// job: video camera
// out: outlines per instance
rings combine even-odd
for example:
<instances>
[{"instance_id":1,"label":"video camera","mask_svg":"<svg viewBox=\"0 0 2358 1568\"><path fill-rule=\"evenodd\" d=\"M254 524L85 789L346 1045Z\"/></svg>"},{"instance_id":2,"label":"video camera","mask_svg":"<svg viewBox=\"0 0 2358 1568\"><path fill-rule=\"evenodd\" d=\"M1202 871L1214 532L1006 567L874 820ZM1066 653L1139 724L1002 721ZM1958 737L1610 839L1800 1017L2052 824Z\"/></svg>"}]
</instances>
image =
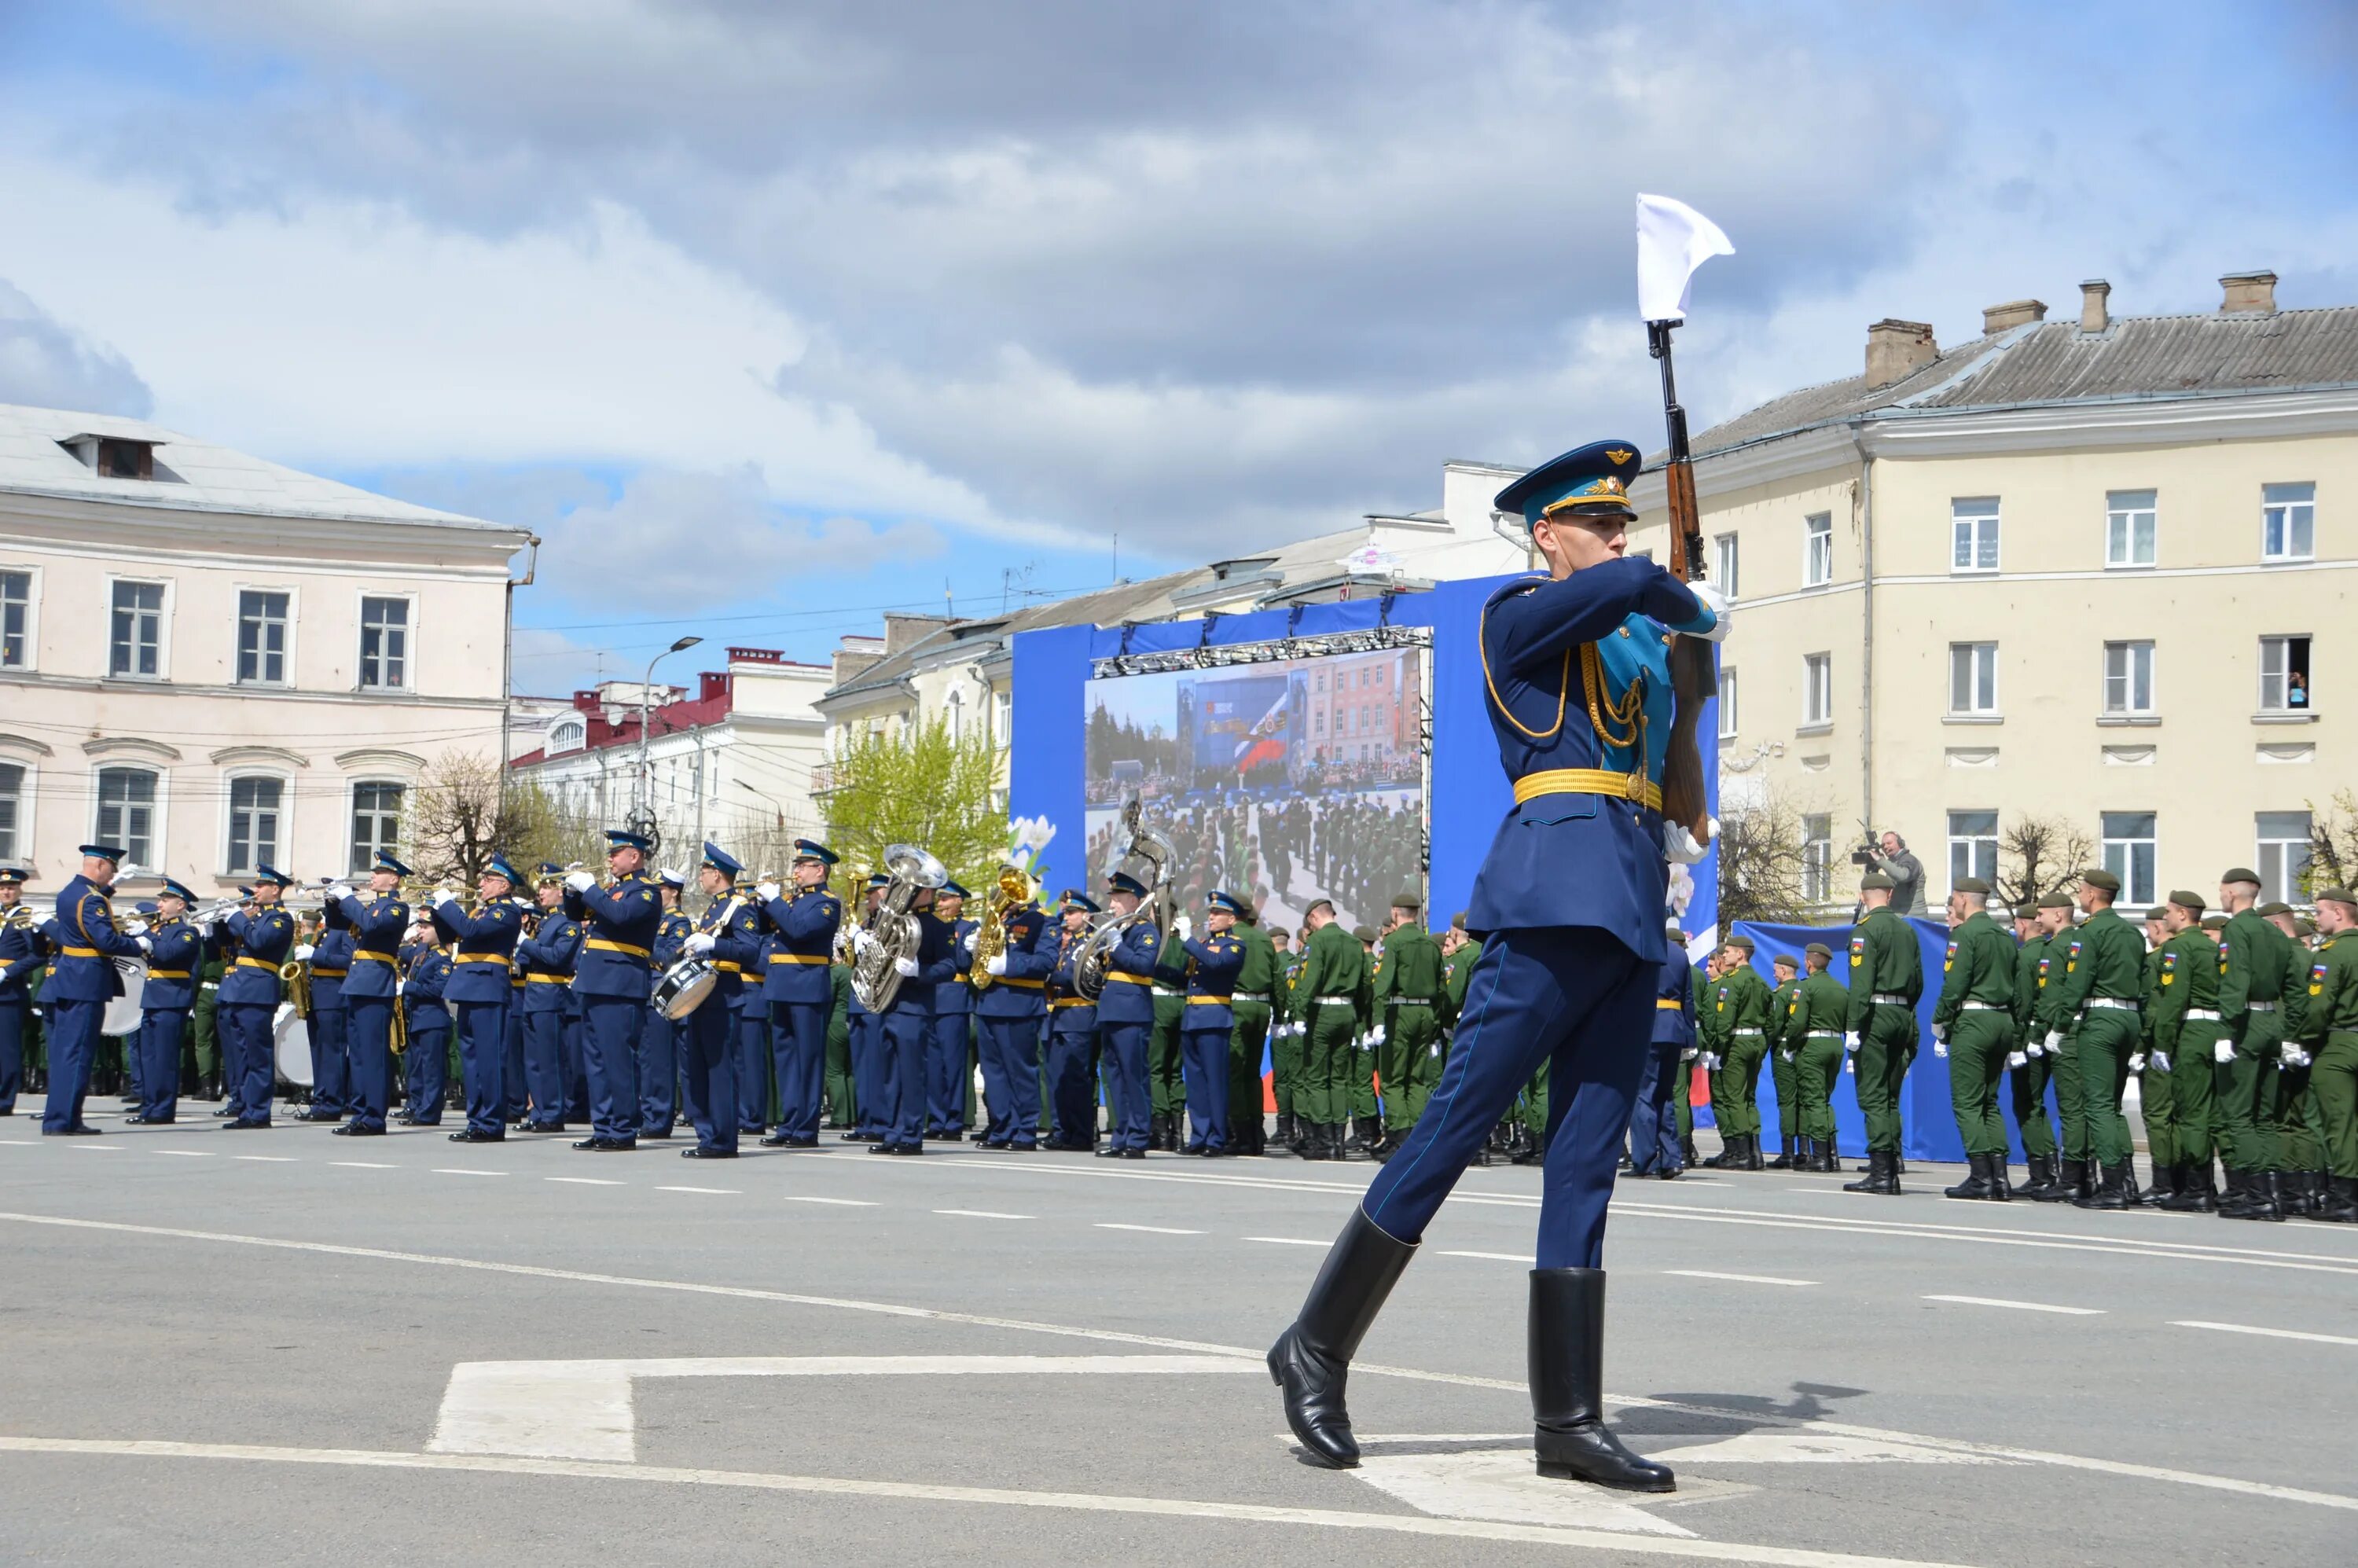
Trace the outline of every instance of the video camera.
<instances>
[{"instance_id":1,"label":"video camera","mask_svg":"<svg viewBox=\"0 0 2358 1568\"><path fill-rule=\"evenodd\" d=\"M1879 846L1874 839L1869 839L1849 854L1849 861L1855 866L1866 867L1872 865L1882 856Z\"/></svg>"}]
</instances>

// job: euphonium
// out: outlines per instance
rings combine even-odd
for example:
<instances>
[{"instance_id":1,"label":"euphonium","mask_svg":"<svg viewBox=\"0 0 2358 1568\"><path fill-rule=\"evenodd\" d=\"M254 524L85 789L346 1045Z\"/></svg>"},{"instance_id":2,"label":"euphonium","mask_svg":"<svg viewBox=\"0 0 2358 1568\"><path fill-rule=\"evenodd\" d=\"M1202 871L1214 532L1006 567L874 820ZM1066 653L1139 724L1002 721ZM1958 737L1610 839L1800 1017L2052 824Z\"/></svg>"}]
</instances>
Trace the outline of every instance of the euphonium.
<instances>
[{"instance_id":1,"label":"euphonium","mask_svg":"<svg viewBox=\"0 0 2358 1568\"><path fill-rule=\"evenodd\" d=\"M1076 988L1088 1001L1096 1002L1102 994L1113 956L1130 926L1152 914L1159 928L1167 932L1172 926L1172 878L1175 851L1167 839L1142 823L1142 799L1133 795L1125 806L1123 821L1131 838L1115 869L1126 869L1130 862L1137 862L1150 893L1130 914L1102 916L1085 940L1073 966Z\"/></svg>"},{"instance_id":2,"label":"euphonium","mask_svg":"<svg viewBox=\"0 0 2358 1568\"><path fill-rule=\"evenodd\" d=\"M974 938L971 970L972 982L979 990L987 989L995 981L988 968L991 959L1004 955L1007 945L1007 919L1033 897L1029 877L1019 868L1006 865L1001 871Z\"/></svg>"},{"instance_id":3,"label":"euphonium","mask_svg":"<svg viewBox=\"0 0 2358 1568\"><path fill-rule=\"evenodd\" d=\"M898 960L915 957L921 935L918 922L909 909L920 891L938 888L949 879L946 868L930 853L915 846L896 843L886 849L882 860L892 881L860 928L871 938L855 955L852 986L862 1006L880 1014L889 1009L902 982Z\"/></svg>"}]
</instances>

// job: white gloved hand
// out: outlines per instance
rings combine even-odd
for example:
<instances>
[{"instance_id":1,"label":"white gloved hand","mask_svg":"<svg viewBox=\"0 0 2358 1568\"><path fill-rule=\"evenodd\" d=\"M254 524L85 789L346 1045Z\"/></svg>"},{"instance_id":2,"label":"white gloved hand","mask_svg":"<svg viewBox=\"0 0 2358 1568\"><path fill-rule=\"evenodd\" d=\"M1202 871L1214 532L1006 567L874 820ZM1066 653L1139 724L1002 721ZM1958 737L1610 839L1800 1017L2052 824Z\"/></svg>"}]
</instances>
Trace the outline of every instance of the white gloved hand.
<instances>
[{"instance_id":1,"label":"white gloved hand","mask_svg":"<svg viewBox=\"0 0 2358 1568\"><path fill-rule=\"evenodd\" d=\"M208 916L194 923L194 928L201 938L209 939L213 935L218 923L213 917Z\"/></svg>"},{"instance_id":2,"label":"white gloved hand","mask_svg":"<svg viewBox=\"0 0 2358 1568\"><path fill-rule=\"evenodd\" d=\"M2053 1052L2059 1051L2063 1040L2063 1036L2061 1032L2050 1030L2044 1039L2044 1046L2047 1051Z\"/></svg>"},{"instance_id":3,"label":"white gloved hand","mask_svg":"<svg viewBox=\"0 0 2358 1568\"><path fill-rule=\"evenodd\" d=\"M1703 1058L1704 1064L1707 1071L1718 1071L1722 1066L1722 1059L1718 1054L1706 1053Z\"/></svg>"},{"instance_id":4,"label":"white gloved hand","mask_svg":"<svg viewBox=\"0 0 2358 1568\"><path fill-rule=\"evenodd\" d=\"M564 879L565 886L577 892L582 892L588 891L596 884L596 879L593 874L586 871L577 871L570 873Z\"/></svg>"},{"instance_id":5,"label":"white gloved hand","mask_svg":"<svg viewBox=\"0 0 2358 1568\"><path fill-rule=\"evenodd\" d=\"M297 944L292 950L290 956L295 961L307 961L313 956L314 948L311 944Z\"/></svg>"},{"instance_id":6,"label":"white gloved hand","mask_svg":"<svg viewBox=\"0 0 2358 1568\"><path fill-rule=\"evenodd\" d=\"M2127 1065L2131 1072L2143 1072L2147 1059L2144 1052L2135 1052L2129 1056Z\"/></svg>"},{"instance_id":7,"label":"white gloved hand","mask_svg":"<svg viewBox=\"0 0 2358 1568\"><path fill-rule=\"evenodd\" d=\"M903 957L895 960L894 966L897 973L904 979L913 978L918 973L919 966L914 957Z\"/></svg>"},{"instance_id":8,"label":"white gloved hand","mask_svg":"<svg viewBox=\"0 0 2358 1568\"><path fill-rule=\"evenodd\" d=\"M701 956L711 952L717 944L717 937L710 932L692 932L683 939L682 946L684 951L693 956Z\"/></svg>"},{"instance_id":9,"label":"white gloved hand","mask_svg":"<svg viewBox=\"0 0 2358 1568\"><path fill-rule=\"evenodd\" d=\"M1937 1058L1945 1059L1949 1054L1945 1039L1936 1036L1934 1050Z\"/></svg>"},{"instance_id":10,"label":"white gloved hand","mask_svg":"<svg viewBox=\"0 0 2358 1568\"><path fill-rule=\"evenodd\" d=\"M2046 1054L2044 1044L2040 1039L2033 1038L2026 1045L2026 1054L2032 1057L2043 1057Z\"/></svg>"},{"instance_id":11,"label":"white gloved hand","mask_svg":"<svg viewBox=\"0 0 2358 1568\"><path fill-rule=\"evenodd\" d=\"M433 906L438 909L442 909L456 905L459 902L457 895L447 889L438 889L431 900Z\"/></svg>"},{"instance_id":12,"label":"white gloved hand","mask_svg":"<svg viewBox=\"0 0 2358 1568\"><path fill-rule=\"evenodd\" d=\"M2017 1069L2027 1067L2028 1061L2028 1055L2023 1051L2014 1051L2009 1053L2006 1059L2008 1066Z\"/></svg>"},{"instance_id":13,"label":"white gloved hand","mask_svg":"<svg viewBox=\"0 0 2358 1568\"><path fill-rule=\"evenodd\" d=\"M2303 1050L2288 1042L2284 1047L2283 1066L2295 1068L2309 1066L2312 1061L2311 1055Z\"/></svg>"},{"instance_id":14,"label":"white gloved hand","mask_svg":"<svg viewBox=\"0 0 2358 1568\"><path fill-rule=\"evenodd\" d=\"M1692 1063L1698 1059L1699 1054L1695 1048L1688 1047L1682 1051L1680 1060L1685 1063Z\"/></svg>"},{"instance_id":15,"label":"white gloved hand","mask_svg":"<svg viewBox=\"0 0 2358 1568\"><path fill-rule=\"evenodd\" d=\"M1193 939L1193 925L1191 916L1182 914L1175 917L1174 924L1175 934L1183 941Z\"/></svg>"},{"instance_id":16,"label":"white gloved hand","mask_svg":"<svg viewBox=\"0 0 2358 1568\"><path fill-rule=\"evenodd\" d=\"M968 933L963 941L962 946L965 951L970 954L976 950L979 931Z\"/></svg>"},{"instance_id":17,"label":"white gloved hand","mask_svg":"<svg viewBox=\"0 0 2358 1568\"><path fill-rule=\"evenodd\" d=\"M148 930L148 925L145 920L135 919L123 923L121 929L124 934L135 937L142 935Z\"/></svg>"},{"instance_id":18,"label":"white gloved hand","mask_svg":"<svg viewBox=\"0 0 2358 1568\"><path fill-rule=\"evenodd\" d=\"M1935 1021L1931 1026L1931 1033L1936 1042L1945 1042L1949 1037L1949 1025Z\"/></svg>"},{"instance_id":19,"label":"white gloved hand","mask_svg":"<svg viewBox=\"0 0 2358 1568\"><path fill-rule=\"evenodd\" d=\"M755 891L759 899L764 903L775 901L781 897L783 890L780 884L771 881L765 881L757 884Z\"/></svg>"},{"instance_id":20,"label":"white gloved hand","mask_svg":"<svg viewBox=\"0 0 2358 1568\"><path fill-rule=\"evenodd\" d=\"M355 889L348 883L339 882L330 886L325 892L325 896L330 901L339 903L354 895Z\"/></svg>"},{"instance_id":21,"label":"white gloved hand","mask_svg":"<svg viewBox=\"0 0 2358 1568\"><path fill-rule=\"evenodd\" d=\"M1845 1053L1856 1053L1861 1047L1861 1035L1855 1032L1846 1032L1844 1037L1844 1045Z\"/></svg>"},{"instance_id":22,"label":"white gloved hand","mask_svg":"<svg viewBox=\"0 0 2358 1568\"><path fill-rule=\"evenodd\" d=\"M1377 1025L1369 1033L1369 1037L1373 1044L1379 1045L1383 1044L1386 1037L1386 1031L1384 1025Z\"/></svg>"},{"instance_id":23,"label":"white gloved hand","mask_svg":"<svg viewBox=\"0 0 2358 1568\"><path fill-rule=\"evenodd\" d=\"M1779 1059L1789 1065L1793 1064L1796 1059L1795 1053L1789 1051L1779 1052Z\"/></svg>"},{"instance_id":24,"label":"white gloved hand","mask_svg":"<svg viewBox=\"0 0 2358 1568\"><path fill-rule=\"evenodd\" d=\"M2225 1065L2232 1063L2234 1059L2234 1046L2231 1041L2222 1039L2214 1044L2214 1060L2217 1064Z\"/></svg>"},{"instance_id":25,"label":"white gloved hand","mask_svg":"<svg viewBox=\"0 0 2358 1568\"><path fill-rule=\"evenodd\" d=\"M1662 831L1663 854L1667 862L1691 865L1699 863L1708 851L1708 842L1697 840L1685 825L1665 821ZM1715 836L1717 828L1716 819L1711 819L1707 829Z\"/></svg>"},{"instance_id":26,"label":"white gloved hand","mask_svg":"<svg viewBox=\"0 0 2358 1568\"><path fill-rule=\"evenodd\" d=\"M151 938L146 935L142 934L135 937L135 942L143 954L153 956L154 945Z\"/></svg>"},{"instance_id":27,"label":"white gloved hand","mask_svg":"<svg viewBox=\"0 0 2358 1568\"><path fill-rule=\"evenodd\" d=\"M986 964L986 972L992 977L1004 977L1007 971L1007 957L1003 953L992 957Z\"/></svg>"},{"instance_id":28,"label":"white gloved hand","mask_svg":"<svg viewBox=\"0 0 2358 1568\"><path fill-rule=\"evenodd\" d=\"M2162 1072L2167 1073L2173 1070L2171 1057L2165 1052L2156 1049L2150 1054L2150 1061L2154 1067Z\"/></svg>"},{"instance_id":29,"label":"white gloved hand","mask_svg":"<svg viewBox=\"0 0 2358 1568\"><path fill-rule=\"evenodd\" d=\"M1708 581L1695 581L1685 584L1705 609L1714 615L1714 625L1709 630L1697 634L1713 643L1724 642L1732 625L1732 606L1728 596Z\"/></svg>"},{"instance_id":30,"label":"white gloved hand","mask_svg":"<svg viewBox=\"0 0 2358 1568\"><path fill-rule=\"evenodd\" d=\"M853 935L853 946L856 953L864 954L875 946L875 939L871 933L863 928L856 929Z\"/></svg>"}]
</instances>

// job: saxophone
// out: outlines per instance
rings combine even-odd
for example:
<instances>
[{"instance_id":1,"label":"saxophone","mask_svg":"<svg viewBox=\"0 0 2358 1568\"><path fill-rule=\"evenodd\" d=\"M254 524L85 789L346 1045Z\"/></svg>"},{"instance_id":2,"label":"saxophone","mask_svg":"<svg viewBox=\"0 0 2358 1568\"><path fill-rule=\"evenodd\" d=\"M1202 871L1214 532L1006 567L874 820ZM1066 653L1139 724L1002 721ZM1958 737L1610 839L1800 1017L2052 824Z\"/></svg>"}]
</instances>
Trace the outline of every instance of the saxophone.
<instances>
[{"instance_id":1,"label":"saxophone","mask_svg":"<svg viewBox=\"0 0 2358 1568\"><path fill-rule=\"evenodd\" d=\"M1142 823L1142 800L1134 795L1124 806L1123 822L1131 838L1114 869L1120 870L1136 861L1150 893L1130 914L1101 917L1085 939L1073 965L1076 989L1092 1004L1101 997L1114 953L1131 926L1152 914L1160 929L1168 932L1174 925L1172 879L1175 851L1167 839Z\"/></svg>"},{"instance_id":2,"label":"saxophone","mask_svg":"<svg viewBox=\"0 0 2358 1568\"><path fill-rule=\"evenodd\" d=\"M971 980L978 991L987 989L995 980L987 968L991 959L1004 955L1007 945L1007 920L1033 897L1029 877L1020 869L1011 865L1001 870L976 935L972 952Z\"/></svg>"},{"instance_id":3,"label":"saxophone","mask_svg":"<svg viewBox=\"0 0 2358 1568\"><path fill-rule=\"evenodd\" d=\"M892 880L860 927L871 940L859 946L854 958L852 986L863 1008L880 1014L890 1009L902 982L898 960L915 957L921 936L919 923L909 908L919 892L941 887L948 879L948 870L930 853L915 846L898 844L887 847L882 860Z\"/></svg>"}]
</instances>

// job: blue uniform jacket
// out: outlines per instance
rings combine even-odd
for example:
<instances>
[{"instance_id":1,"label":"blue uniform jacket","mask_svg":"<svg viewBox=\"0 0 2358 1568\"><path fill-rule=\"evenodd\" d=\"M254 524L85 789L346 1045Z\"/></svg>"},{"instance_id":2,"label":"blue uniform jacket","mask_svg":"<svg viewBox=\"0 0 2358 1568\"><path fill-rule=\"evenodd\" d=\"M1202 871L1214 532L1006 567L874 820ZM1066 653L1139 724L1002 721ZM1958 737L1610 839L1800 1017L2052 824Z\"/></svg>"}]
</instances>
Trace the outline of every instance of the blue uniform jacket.
<instances>
[{"instance_id":1,"label":"blue uniform jacket","mask_svg":"<svg viewBox=\"0 0 2358 1568\"><path fill-rule=\"evenodd\" d=\"M437 949L425 949L413 957L402 990L411 1033L449 1029L453 1021L445 1001L445 992L453 968L449 956Z\"/></svg>"},{"instance_id":2,"label":"blue uniform jacket","mask_svg":"<svg viewBox=\"0 0 2358 1568\"><path fill-rule=\"evenodd\" d=\"M916 975L903 978L887 1011L887 1015L914 1011L930 1015L935 1011L937 993L955 982L957 963L951 925L927 910L912 911L920 934L916 951L913 956L917 966Z\"/></svg>"},{"instance_id":3,"label":"blue uniform jacket","mask_svg":"<svg viewBox=\"0 0 2358 1568\"><path fill-rule=\"evenodd\" d=\"M43 989L43 1000L108 1000L123 992L122 976L111 960L114 957L138 958L144 956L136 941L114 929L109 894L80 875L68 880L57 899L55 917L62 936L53 970Z\"/></svg>"},{"instance_id":4,"label":"blue uniform jacket","mask_svg":"<svg viewBox=\"0 0 2358 1568\"><path fill-rule=\"evenodd\" d=\"M526 981L523 1005L527 1013L564 1011L582 937L581 927L558 911L547 911L543 914L536 935L518 938L514 956L522 968Z\"/></svg>"},{"instance_id":5,"label":"blue uniform jacket","mask_svg":"<svg viewBox=\"0 0 2358 1568\"><path fill-rule=\"evenodd\" d=\"M833 989L828 967L843 913L840 900L823 885L806 890L798 890L762 905L761 913L765 928L773 934L763 993L769 1001L805 1005L831 1006Z\"/></svg>"},{"instance_id":6,"label":"blue uniform jacket","mask_svg":"<svg viewBox=\"0 0 2358 1568\"><path fill-rule=\"evenodd\" d=\"M656 971L666 969L681 957L685 940L694 928L693 924L685 913L675 908L663 912L652 948L652 963Z\"/></svg>"},{"instance_id":7,"label":"blue uniform jacket","mask_svg":"<svg viewBox=\"0 0 2358 1568\"><path fill-rule=\"evenodd\" d=\"M1153 1016L1152 986L1163 943L1151 918L1141 918L1128 928L1111 957L1098 1009L1098 1022L1109 1024L1152 1023Z\"/></svg>"},{"instance_id":8,"label":"blue uniform jacket","mask_svg":"<svg viewBox=\"0 0 2358 1568\"><path fill-rule=\"evenodd\" d=\"M1530 579L1503 587L1486 605L1479 636L1490 718L1509 780L1574 768L1638 776L1659 786L1674 712L1667 655L1671 630L1707 631L1714 620L1684 586L1650 560L1626 557L1581 570L1563 579ZM1642 960L1660 962L1667 883L1660 812L1638 800L1591 793L1538 793L1508 812L1476 879L1466 922L1471 933L1544 926L1588 926L1608 931Z\"/></svg>"},{"instance_id":9,"label":"blue uniform jacket","mask_svg":"<svg viewBox=\"0 0 2358 1568\"><path fill-rule=\"evenodd\" d=\"M1186 985L1187 1001L1181 1026L1186 1032L1217 1028L1225 1031L1233 1028L1231 999L1246 957L1244 943L1231 933L1190 939L1182 944L1188 958Z\"/></svg>"},{"instance_id":10,"label":"blue uniform jacket","mask_svg":"<svg viewBox=\"0 0 2358 1568\"><path fill-rule=\"evenodd\" d=\"M41 973L47 957L43 943L32 929L0 926L0 1004L21 1002L29 998L32 980Z\"/></svg>"},{"instance_id":11,"label":"blue uniform jacket","mask_svg":"<svg viewBox=\"0 0 2358 1568\"><path fill-rule=\"evenodd\" d=\"M393 895L365 897L352 896L330 903L330 921L341 921L350 931L352 945L342 990L347 997L367 999L394 997L399 974L399 942L410 925L409 905Z\"/></svg>"},{"instance_id":12,"label":"blue uniform jacket","mask_svg":"<svg viewBox=\"0 0 2358 1568\"><path fill-rule=\"evenodd\" d=\"M1049 934L1047 917L1041 910L1026 907L1011 911L1006 920L1005 974L995 978L978 997L974 1011L983 1018L1012 1019L1037 1018L1045 1007L1045 981L1054 969L1058 957L1056 938Z\"/></svg>"},{"instance_id":13,"label":"blue uniform jacket","mask_svg":"<svg viewBox=\"0 0 2358 1568\"><path fill-rule=\"evenodd\" d=\"M579 925L581 937L574 966L572 989L576 996L646 1001L652 990L654 946L665 917L658 883L642 873L633 873L609 885L564 892L566 915Z\"/></svg>"},{"instance_id":14,"label":"blue uniform jacket","mask_svg":"<svg viewBox=\"0 0 2358 1568\"><path fill-rule=\"evenodd\" d=\"M309 997L313 1012L343 1010L342 988L352 960L353 942L351 931L334 924L321 933L309 959ZM331 912L327 918L332 923L341 918Z\"/></svg>"},{"instance_id":15,"label":"blue uniform jacket","mask_svg":"<svg viewBox=\"0 0 2358 1568\"><path fill-rule=\"evenodd\" d=\"M279 971L295 942L297 922L283 907L273 905L249 914L234 912L224 923L239 951L226 968L216 1000L219 1005L276 1005L281 999Z\"/></svg>"},{"instance_id":16,"label":"blue uniform jacket","mask_svg":"<svg viewBox=\"0 0 2358 1568\"><path fill-rule=\"evenodd\" d=\"M970 919L961 918L956 922L950 936L954 968L951 979L936 988L934 1010L937 1015L971 1013L974 1010L974 995L971 983L972 955L967 945L968 938L979 929L979 923Z\"/></svg>"},{"instance_id":17,"label":"blue uniform jacket","mask_svg":"<svg viewBox=\"0 0 2358 1568\"><path fill-rule=\"evenodd\" d=\"M718 970L718 982L706 1005L718 1001L733 1004L741 998L744 971L758 965L766 940L760 928L758 913L746 902L733 893L709 903L696 923L696 930L714 935L717 942L708 956Z\"/></svg>"},{"instance_id":18,"label":"blue uniform jacket","mask_svg":"<svg viewBox=\"0 0 2358 1568\"><path fill-rule=\"evenodd\" d=\"M431 918L438 931L452 947L453 973L445 987L445 1000L453 1003L503 1003L511 997L510 966L521 931L522 910L510 899L491 902L471 916L456 900L432 907Z\"/></svg>"},{"instance_id":19,"label":"blue uniform jacket","mask_svg":"<svg viewBox=\"0 0 2358 1568\"><path fill-rule=\"evenodd\" d=\"M1056 1034L1093 1033L1098 1022L1098 1007L1082 997L1075 981L1074 964L1090 930L1086 925L1077 933L1061 930L1054 938L1055 946L1051 984L1056 994L1051 1003L1051 1031Z\"/></svg>"},{"instance_id":20,"label":"blue uniform jacket","mask_svg":"<svg viewBox=\"0 0 2358 1568\"><path fill-rule=\"evenodd\" d=\"M202 942L194 927L182 920L152 925L148 935L152 945L146 980L141 997L142 1011L184 1011L194 1005L202 966Z\"/></svg>"},{"instance_id":21,"label":"blue uniform jacket","mask_svg":"<svg viewBox=\"0 0 2358 1568\"><path fill-rule=\"evenodd\" d=\"M1657 1044L1675 1044L1682 1050L1696 1044L1691 966L1683 949L1665 940L1665 954L1660 968L1652 1040Z\"/></svg>"}]
</instances>

